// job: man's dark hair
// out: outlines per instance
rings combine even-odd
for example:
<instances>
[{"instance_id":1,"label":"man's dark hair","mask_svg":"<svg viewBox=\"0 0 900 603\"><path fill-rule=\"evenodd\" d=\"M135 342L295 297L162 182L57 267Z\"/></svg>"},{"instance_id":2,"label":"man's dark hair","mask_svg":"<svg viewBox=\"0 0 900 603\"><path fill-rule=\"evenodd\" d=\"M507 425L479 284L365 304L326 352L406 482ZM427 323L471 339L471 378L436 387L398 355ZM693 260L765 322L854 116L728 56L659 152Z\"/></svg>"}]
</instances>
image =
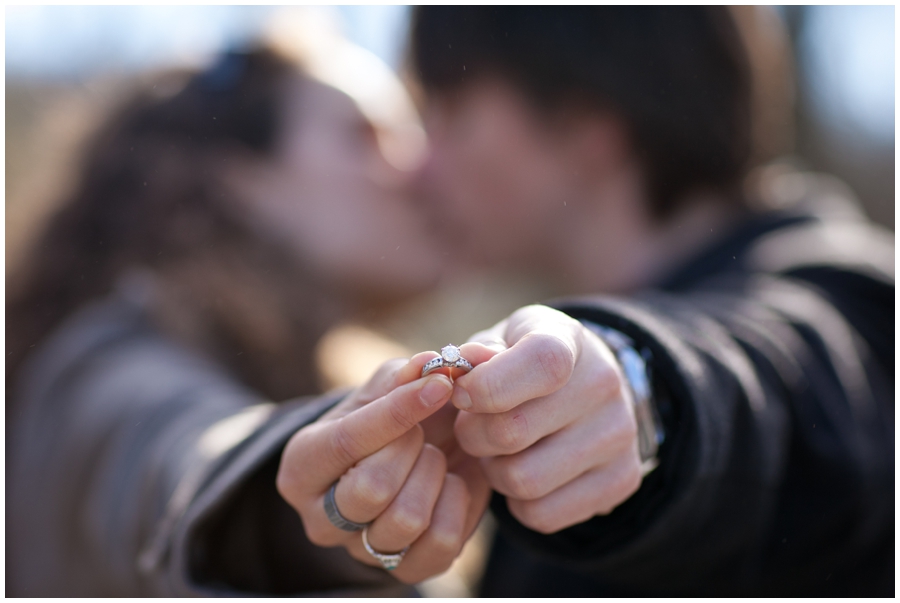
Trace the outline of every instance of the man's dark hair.
<instances>
[{"instance_id":1,"label":"man's dark hair","mask_svg":"<svg viewBox=\"0 0 900 603\"><path fill-rule=\"evenodd\" d=\"M446 7L428 6L418 8L413 17L412 64L426 92L449 93L482 76L502 77L518 87L537 107L548 112L576 102L612 111L623 117L646 169L653 211L660 219L670 215L687 192L706 187L731 193L737 188L750 156L751 71L739 33L726 7Z\"/></svg>"}]
</instances>

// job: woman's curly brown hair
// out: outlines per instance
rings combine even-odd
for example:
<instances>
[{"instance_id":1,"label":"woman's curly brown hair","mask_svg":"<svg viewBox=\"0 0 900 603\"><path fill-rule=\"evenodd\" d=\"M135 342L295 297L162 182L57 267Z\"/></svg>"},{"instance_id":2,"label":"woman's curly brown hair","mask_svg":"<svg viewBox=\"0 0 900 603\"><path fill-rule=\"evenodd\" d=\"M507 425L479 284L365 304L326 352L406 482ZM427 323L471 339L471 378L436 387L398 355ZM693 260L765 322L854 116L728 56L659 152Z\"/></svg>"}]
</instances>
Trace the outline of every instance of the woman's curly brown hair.
<instances>
[{"instance_id":1,"label":"woman's curly brown hair","mask_svg":"<svg viewBox=\"0 0 900 603\"><path fill-rule=\"evenodd\" d=\"M136 269L150 269L165 286L153 316L166 332L185 343L203 348L260 393L276 400L317 391L312 349L335 306L323 285L283 248L250 227L220 176L228 166L229 150L268 156L278 153L278 135L286 81L299 73L297 65L270 50L263 48L225 54L209 69L191 77L179 92L161 99L150 85L121 107L95 135L85 154L80 181L35 241L30 253L8 280L7 315L7 391L22 363L33 349L80 306L109 294L123 274Z\"/></svg>"}]
</instances>

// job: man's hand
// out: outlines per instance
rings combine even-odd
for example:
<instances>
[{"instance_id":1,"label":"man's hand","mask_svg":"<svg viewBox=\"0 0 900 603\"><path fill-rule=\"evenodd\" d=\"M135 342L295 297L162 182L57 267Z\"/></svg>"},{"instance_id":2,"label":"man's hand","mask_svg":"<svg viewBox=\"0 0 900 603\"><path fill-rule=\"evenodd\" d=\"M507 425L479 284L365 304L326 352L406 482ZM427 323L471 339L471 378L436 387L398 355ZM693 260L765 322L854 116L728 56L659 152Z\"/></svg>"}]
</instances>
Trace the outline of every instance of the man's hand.
<instances>
[{"instance_id":1,"label":"man's hand","mask_svg":"<svg viewBox=\"0 0 900 603\"><path fill-rule=\"evenodd\" d=\"M485 510L490 490L476 460L463 453L441 433L451 433L455 410L446 403L453 388L447 377L438 374L419 379L423 365L436 355L428 351L406 361L389 361L363 386L315 423L295 433L283 453L276 484L280 493L300 514L309 540L320 546L344 546L353 557L369 565L381 566L364 548L360 533L346 532L332 526L324 511L323 497L336 480L335 501L343 517L358 523L371 523L368 534L370 545L379 552L392 553L411 547L393 574L403 582L414 583L445 571L460 552ZM432 444L426 442L426 433L420 423L429 418Z\"/></svg>"},{"instance_id":2,"label":"man's hand","mask_svg":"<svg viewBox=\"0 0 900 603\"><path fill-rule=\"evenodd\" d=\"M639 489L642 478L636 422L629 391L613 353L599 338L574 319L548 307L535 305L522 308L489 330L477 334L462 349L464 356L478 366L456 381L452 401L459 411L454 430L462 450L479 458L492 488L507 496L509 510L522 524L541 533L552 533L609 512Z\"/></svg>"}]
</instances>

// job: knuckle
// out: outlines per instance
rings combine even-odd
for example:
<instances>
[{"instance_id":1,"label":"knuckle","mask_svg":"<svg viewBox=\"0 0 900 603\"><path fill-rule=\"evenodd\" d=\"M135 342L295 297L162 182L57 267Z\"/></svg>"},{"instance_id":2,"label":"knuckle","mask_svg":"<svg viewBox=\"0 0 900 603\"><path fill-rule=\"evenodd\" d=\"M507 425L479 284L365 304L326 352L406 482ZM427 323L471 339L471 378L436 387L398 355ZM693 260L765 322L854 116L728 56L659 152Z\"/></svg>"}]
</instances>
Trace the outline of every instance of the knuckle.
<instances>
[{"instance_id":1,"label":"knuckle","mask_svg":"<svg viewBox=\"0 0 900 603\"><path fill-rule=\"evenodd\" d=\"M626 450L634 441L628 432L627 428L615 430L611 433L609 435L602 444L606 450L610 452Z\"/></svg>"},{"instance_id":2,"label":"knuckle","mask_svg":"<svg viewBox=\"0 0 900 603\"><path fill-rule=\"evenodd\" d=\"M390 503L394 496L395 492L389 481L382 475L377 472L364 470L353 470L350 475L352 496L363 502L366 506L370 506L382 508Z\"/></svg>"},{"instance_id":3,"label":"knuckle","mask_svg":"<svg viewBox=\"0 0 900 603\"><path fill-rule=\"evenodd\" d=\"M425 442L425 430L421 423L417 424L407 433L414 432L414 435L410 436L417 445L417 450L421 450Z\"/></svg>"},{"instance_id":4,"label":"knuckle","mask_svg":"<svg viewBox=\"0 0 900 603\"><path fill-rule=\"evenodd\" d=\"M620 449L630 448L637 438L638 430L636 421L630 408L624 403L619 405L618 411L613 419L613 428L610 434L610 441L608 445L611 449L622 450Z\"/></svg>"},{"instance_id":5,"label":"knuckle","mask_svg":"<svg viewBox=\"0 0 900 603\"><path fill-rule=\"evenodd\" d=\"M560 527L557 520L537 501L524 501L515 505L515 510L511 504L510 510L517 519L525 526L539 533L547 535L559 531Z\"/></svg>"},{"instance_id":6,"label":"knuckle","mask_svg":"<svg viewBox=\"0 0 900 603\"><path fill-rule=\"evenodd\" d=\"M589 380L589 387L595 392L606 398L616 395L622 390L622 379L619 373L611 366L604 364L591 370Z\"/></svg>"},{"instance_id":7,"label":"knuckle","mask_svg":"<svg viewBox=\"0 0 900 603\"><path fill-rule=\"evenodd\" d=\"M417 458L428 445L425 443L425 429L419 424L418 424L401 436L404 442L404 448L403 455L404 459L408 455L413 458Z\"/></svg>"},{"instance_id":8,"label":"knuckle","mask_svg":"<svg viewBox=\"0 0 900 603\"><path fill-rule=\"evenodd\" d=\"M433 478L443 477L446 473L447 469L447 459L445 454L436 446L430 443L424 443L421 449L420 455L426 457L427 461L431 466L431 474Z\"/></svg>"},{"instance_id":9,"label":"knuckle","mask_svg":"<svg viewBox=\"0 0 900 603\"><path fill-rule=\"evenodd\" d=\"M425 446L425 432L421 424L417 424L389 445L399 445L403 447L402 457L409 455L416 459Z\"/></svg>"},{"instance_id":10,"label":"knuckle","mask_svg":"<svg viewBox=\"0 0 900 603\"><path fill-rule=\"evenodd\" d=\"M553 534L561 530L563 527L562 523L559 518L549 517L543 514L538 514L538 518L536 519L532 528L533 530L545 535Z\"/></svg>"},{"instance_id":11,"label":"knuckle","mask_svg":"<svg viewBox=\"0 0 900 603\"><path fill-rule=\"evenodd\" d=\"M330 439L330 447L338 463L342 465L351 465L356 461L360 445L348 431L345 427L344 417L335 420Z\"/></svg>"},{"instance_id":12,"label":"knuckle","mask_svg":"<svg viewBox=\"0 0 900 603\"><path fill-rule=\"evenodd\" d=\"M507 464L501 473L511 496L517 499L526 501L533 500L543 495L538 478L532 470L523 462L517 460L513 460Z\"/></svg>"},{"instance_id":13,"label":"knuckle","mask_svg":"<svg viewBox=\"0 0 900 603\"><path fill-rule=\"evenodd\" d=\"M495 412L505 410L507 405L503 401L509 398L509 385L502 377L490 372L482 375L480 379L475 380L466 385L466 388L477 407L487 412Z\"/></svg>"},{"instance_id":14,"label":"knuckle","mask_svg":"<svg viewBox=\"0 0 900 603\"><path fill-rule=\"evenodd\" d=\"M522 338L533 340L529 343L536 348L538 362L537 369L548 385L555 391L567 383L573 372L575 363L575 357L570 347L557 337L544 334L529 334Z\"/></svg>"},{"instance_id":15,"label":"knuckle","mask_svg":"<svg viewBox=\"0 0 900 603\"><path fill-rule=\"evenodd\" d=\"M429 547L434 549L435 559L445 559L449 565L462 549L465 540L464 536L465 522L462 516L455 517L451 514L442 516L441 521L434 521L429 529L428 534ZM457 476L449 475L445 481L445 488L450 488L453 493L453 502L458 510L468 509L471 500L471 496L465 482Z\"/></svg>"},{"instance_id":16,"label":"knuckle","mask_svg":"<svg viewBox=\"0 0 900 603\"><path fill-rule=\"evenodd\" d=\"M642 482L642 477L639 463L633 461L613 481L606 496L603 497L603 503L600 510L596 513L599 515L607 515L631 496L639 489Z\"/></svg>"},{"instance_id":17,"label":"knuckle","mask_svg":"<svg viewBox=\"0 0 900 603\"><path fill-rule=\"evenodd\" d=\"M444 526L440 526L431 530L429 539L436 557L446 559L448 566L462 548L462 534L459 528L451 528Z\"/></svg>"},{"instance_id":18,"label":"knuckle","mask_svg":"<svg viewBox=\"0 0 900 603\"><path fill-rule=\"evenodd\" d=\"M404 405L391 404L389 407L389 412L391 419L405 430L412 429L417 423L414 417L410 416L409 412Z\"/></svg>"},{"instance_id":19,"label":"knuckle","mask_svg":"<svg viewBox=\"0 0 900 603\"><path fill-rule=\"evenodd\" d=\"M448 475L446 479L448 481L452 479L460 483L460 492L461 500L460 504L463 509L468 509L473 499L473 495L465 481L461 477L454 475Z\"/></svg>"},{"instance_id":20,"label":"knuckle","mask_svg":"<svg viewBox=\"0 0 900 603\"><path fill-rule=\"evenodd\" d=\"M489 442L498 449L506 453L518 452L527 444L528 432L528 422L524 413L520 410L514 410L508 413L490 416L487 427Z\"/></svg>"},{"instance_id":21,"label":"knuckle","mask_svg":"<svg viewBox=\"0 0 900 603\"><path fill-rule=\"evenodd\" d=\"M276 476L276 488L281 497L290 503L292 503L293 495L296 485L295 479L290 471L285 468L284 462L282 462Z\"/></svg>"},{"instance_id":22,"label":"knuckle","mask_svg":"<svg viewBox=\"0 0 900 603\"><path fill-rule=\"evenodd\" d=\"M405 539L414 540L428 529L430 521L430 514L427 513L420 507L412 505L397 505L395 509L390 513L389 520L391 524L391 531L395 535Z\"/></svg>"},{"instance_id":23,"label":"knuckle","mask_svg":"<svg viewBox=\"0 0 900 603\"><path fill-rule=\"evenodd\" d=\"M310 449L308 442L316 434L320 432L321 427L317 424L313 424L299 431L292 436L285 447L281 457L276 478L276 487L279 493L287 500L296 493L302 491L307 484L307 471L299 470Z\"/></svg>"},{"instance_id":24,"label":"knuckle","mask_svg":"<svg viewBox=\"0 0 900 603\"><path fill-rule=\"evenodd\" d=\"M485 424L487 419L490 415L483 415L464 412L460 412L454 424L454 436L461 449L468 454L475 457L486 456L490 454L490 446L488 442L487 429Z\"/></svg>"}]
</instances>

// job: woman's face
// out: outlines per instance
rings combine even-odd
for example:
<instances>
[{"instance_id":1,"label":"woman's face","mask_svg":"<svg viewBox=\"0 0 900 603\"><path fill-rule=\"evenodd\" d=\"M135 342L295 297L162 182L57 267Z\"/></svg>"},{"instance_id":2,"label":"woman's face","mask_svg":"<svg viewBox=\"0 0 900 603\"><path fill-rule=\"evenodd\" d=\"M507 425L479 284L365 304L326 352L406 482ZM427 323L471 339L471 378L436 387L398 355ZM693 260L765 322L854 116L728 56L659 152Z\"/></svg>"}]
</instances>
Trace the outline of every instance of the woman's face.
<instances>
[{"instance_id":1,"label":"woman's face","mask_svg":"<svg viewBox=\"0 0 900 603\"><path fill-rule=\"evenodd\" d=\"M250 170L238 170L236 183L250 207L251 218L270 236L280 239L331 283L354 296L391 300L422 291L435 284L442 268L444 253L431 242L411 192L411 174L395 169L381 154L374 129L347 95L322 83L297 77L289 82L279 148L274 158L254 165Z\"/></svg>"}]
</instances>

